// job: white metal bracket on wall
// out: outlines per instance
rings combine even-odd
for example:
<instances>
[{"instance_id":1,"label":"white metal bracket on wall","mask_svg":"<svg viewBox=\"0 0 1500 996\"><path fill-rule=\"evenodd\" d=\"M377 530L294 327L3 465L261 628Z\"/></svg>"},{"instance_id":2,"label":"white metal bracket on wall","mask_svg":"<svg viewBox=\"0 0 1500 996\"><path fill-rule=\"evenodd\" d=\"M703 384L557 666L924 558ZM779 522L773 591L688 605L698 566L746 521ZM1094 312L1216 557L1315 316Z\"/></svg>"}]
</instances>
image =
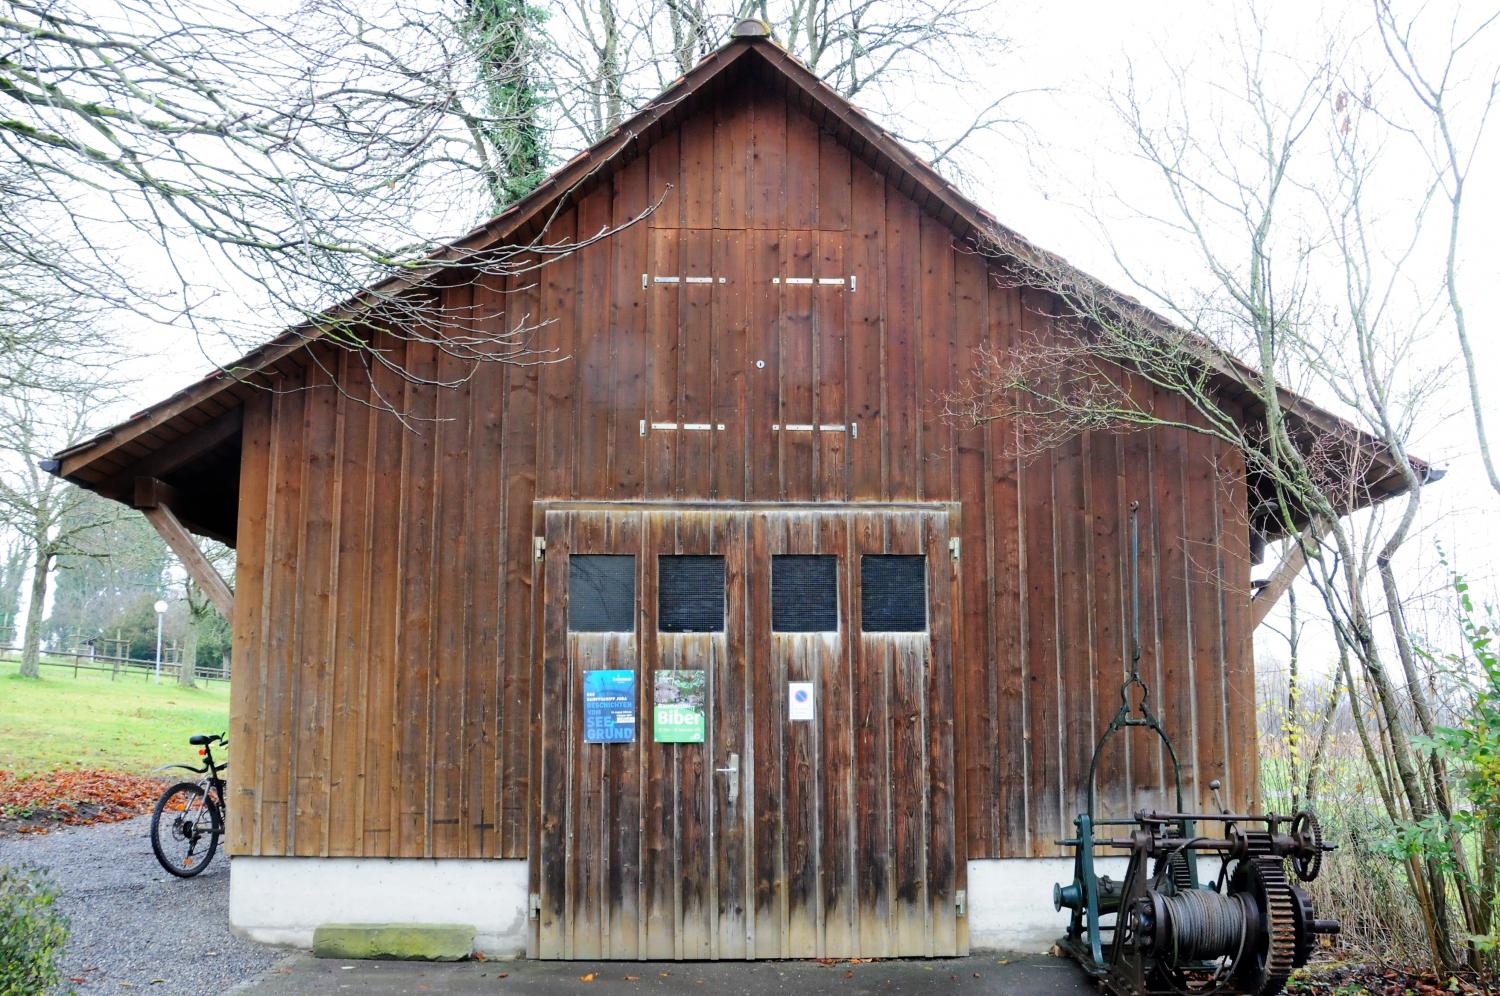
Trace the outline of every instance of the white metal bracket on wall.
<instances>
[{"instance_id":1,"label":"white metal bracket on wall","mask_svg":"<svg viewBox=\"0 0 1500 996\"><path fill-rule=\"evenodd\" d=\"M857 291L857 276L851 274L847 279L843 277L785 277L777 276L772 278L772 285L791 285L848 286L851 293Z\"/></svg>"},{"instance_id":2,"label":"white metal bracket on wall","mask_svg":"<svg viewBox=\"0 0 1500 996\"><path fill-rule=\"evenodd\" d=\"M724 431L726 427L724 423L664 422L649 421L642 419L639 423L639 432L641 436L645 436L649 430L656 431Z\"/></svg>"},{"instance_id":3,"label":"white metal bracket on wall","mask_svg":"<svg viewBox=\"0 0 1500 996\"><path fill-rule=\"evenodd\" d=\"M647 288L653 283L660 285L674 285L685 284L692 285L723 284L727 283L727 277L721 276L701 276L653 275L642 273L642 288Z\"/></svg>"},{"instance_id":4,"label":"white metal bracket on wall","mask_svg":"<svg viewBox=\"0 0 1500 996\"><path fill-rule=\"evenodd\" d=\"M776 276L771 279L772 285L846 287L852 292L857 292L857 275L852 274L847 277ZM707 285L727 283L727 276L691 276L642 273L641 278L642 289L648 288L653 285Z\"/></svg>"},{"instance_id":5,"label":"white metal bracket on wall","mask_svg":"<svg viewBox=\"0 0 1500 996\"><path fill-rule=\"evenodd\" d=\"M810 432L815 430L821 432L849 432L852 438L858 439L858 422L846 424L821 424L801 423L773 424L771 428L773 432Z\"/></svg>"}]
</instances>

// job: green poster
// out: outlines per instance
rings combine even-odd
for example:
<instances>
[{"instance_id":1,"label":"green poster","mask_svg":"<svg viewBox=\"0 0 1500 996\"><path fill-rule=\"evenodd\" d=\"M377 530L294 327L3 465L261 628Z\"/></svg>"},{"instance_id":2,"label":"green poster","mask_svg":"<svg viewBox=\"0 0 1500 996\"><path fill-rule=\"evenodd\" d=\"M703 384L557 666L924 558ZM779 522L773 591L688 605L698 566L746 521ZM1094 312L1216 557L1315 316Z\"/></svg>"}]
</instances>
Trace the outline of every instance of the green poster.
<instances>
[{"instance_id":1,"label":"green poster","mask_svg":"<svg viewBox=\"0 0 1500 996\"><path fill-rule=\"evenodd\" d=\"M653 723L655 742L672 743L703 743L705 736L706 671L701 670L677 670L673 671L657 671L655 678Z\"/></svg>"}]
</instances>

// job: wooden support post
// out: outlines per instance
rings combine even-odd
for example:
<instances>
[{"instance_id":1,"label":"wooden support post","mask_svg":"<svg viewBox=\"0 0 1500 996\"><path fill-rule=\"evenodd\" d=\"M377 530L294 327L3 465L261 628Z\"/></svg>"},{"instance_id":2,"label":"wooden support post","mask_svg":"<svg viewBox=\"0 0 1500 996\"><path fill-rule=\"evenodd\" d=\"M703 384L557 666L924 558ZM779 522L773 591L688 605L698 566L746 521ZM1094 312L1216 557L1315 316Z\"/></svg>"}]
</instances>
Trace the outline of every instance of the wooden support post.
<instances>
[{"instance_id":1,"label":"wooden support post","mask_svg":"<svg viewBox=\"0 0 1500 996\"><path fill-rule=\"evenodd\" d=\"M138 478L136 482L135 504L182 562L189 574L213 603L227 621L233 618L233 592L201 551L186 528L172 511L170 505L176 494L175 489L159 480L151 478Z\"/></svg>"},{"instance_id":2,"label":"wooden support post","mask_svg":"<svg viewBox=\"0 0 1500 996\"><path fill-rule=\"evenodd\" d=\"M1262 624L1306 565L1305 543L1316 547L1327 530L1317 526L1311 526L1299 538L1295 538L1285 555L1261 588L1251 598L1251 616L1252 630Z\"/></svg>"}]
</instances>

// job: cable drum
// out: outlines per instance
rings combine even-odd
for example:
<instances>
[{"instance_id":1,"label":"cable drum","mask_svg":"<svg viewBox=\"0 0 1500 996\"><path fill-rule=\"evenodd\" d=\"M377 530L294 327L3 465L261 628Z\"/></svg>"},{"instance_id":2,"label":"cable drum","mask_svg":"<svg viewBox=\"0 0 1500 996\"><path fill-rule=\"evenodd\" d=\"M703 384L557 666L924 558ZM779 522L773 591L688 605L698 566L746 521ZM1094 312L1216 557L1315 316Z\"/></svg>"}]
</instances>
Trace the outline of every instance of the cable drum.
<instances>
[{"instance_id":1,"label":"cable drum","mask_svg":"<svg viewBox=\"0 0 1500 996\"><path fill-rule=\"evenodd\" d=\"M1180 966L1190 962L1211 961L1225 957L1236 957L1240 952L1246 924L1246 909L1239 897L1202 889L1190 889L1173 895L1158 895L1158 920L1166 943L1157 945L1157 950L1164 954L1170 953L1170 964Z\"/></svg>"}]
</instances>

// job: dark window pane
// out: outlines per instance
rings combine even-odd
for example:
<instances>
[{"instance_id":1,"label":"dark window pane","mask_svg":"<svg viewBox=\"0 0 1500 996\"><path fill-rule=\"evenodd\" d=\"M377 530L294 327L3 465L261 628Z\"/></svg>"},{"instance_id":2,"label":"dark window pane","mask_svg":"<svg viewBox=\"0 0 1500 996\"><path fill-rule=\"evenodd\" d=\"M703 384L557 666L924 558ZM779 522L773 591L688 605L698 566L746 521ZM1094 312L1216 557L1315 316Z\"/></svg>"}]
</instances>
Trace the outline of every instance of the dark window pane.
<instances>
[{"instance_id":1,"label":"dark window pane","mask_svg":"<svg viewBox=\"0 0 1500 996\"><path fill-rule=\"evenodd\" d=\"M658 629L662 632L715 632L724 630L725 578L724 558L720 556L660 556L659 561L659 600Z\"/></svg>"},{"instance_id":2,"label":"dark window pane","mask_svg":"<svg viewBox=\"0 0 1500 996\"><path fill-rule=\"evenodd\" d=\"M569 563L569 601L568 614L569 630L576 632L634 632L635 604L635 558L631 555L571 555Z\"/></svg>"},{"instance_id":3,"label":"dark window pane","mask_svg":"<svg viewBox=\"0 0 1500 996\"><path fill-rule=\"evenodd\" d=\"M925 556L917 555L864 555L861 566L861 601L862 629L867 632L915 632L926 630Z\"/></svg>"},{"instance_id":4,"label":"dark window pane","mask_svg":"<svg viewBox=\"0 0 1500 996\"><path fill-rule=\"evenodd\" d=\"M772 629L778 632L832 632L838 630L837 557L829 555L773 555L772 574Z\"/></svg>"}]
</instances>

